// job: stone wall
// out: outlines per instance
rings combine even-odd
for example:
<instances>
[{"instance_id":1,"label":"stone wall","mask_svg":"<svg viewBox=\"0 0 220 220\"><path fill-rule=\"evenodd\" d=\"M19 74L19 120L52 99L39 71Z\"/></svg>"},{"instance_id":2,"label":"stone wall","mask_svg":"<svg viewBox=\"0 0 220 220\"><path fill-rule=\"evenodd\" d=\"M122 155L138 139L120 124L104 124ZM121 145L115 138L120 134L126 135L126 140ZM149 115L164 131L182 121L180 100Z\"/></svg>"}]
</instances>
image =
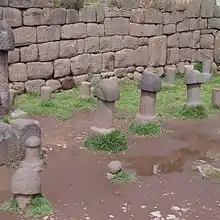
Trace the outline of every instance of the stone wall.
<instances>
[{"instance_id":1,"label":"stone wall","mask_svg":"<svg viewBox=\"0 0 220 220\"><path fill-rule=\"evenodd\" d=\"M104 76L111 76L137 78L146 67L153 67L155 72L161 76L169 65L176 65L178 71L183 71L184 62L201 61L205 59L212 59L218 66L220 59L220 7L216 5L215 0L192 0L188 4L181 2L174 4L168 4L159 9L153 8L140 8L139 6L129 5L122 9L102 7L85 7L79 12L73 9L51 8L52 4L49 0L36 1L24 0L0 0L0 18L10 24L15 34L16 49L9 53L9 77L11 88L29 91L39 91L40 87L46 84L54 89L65 88L74 81L78 83L89 78L93 74L100 74Z\"/></svg>"}]
</instances>

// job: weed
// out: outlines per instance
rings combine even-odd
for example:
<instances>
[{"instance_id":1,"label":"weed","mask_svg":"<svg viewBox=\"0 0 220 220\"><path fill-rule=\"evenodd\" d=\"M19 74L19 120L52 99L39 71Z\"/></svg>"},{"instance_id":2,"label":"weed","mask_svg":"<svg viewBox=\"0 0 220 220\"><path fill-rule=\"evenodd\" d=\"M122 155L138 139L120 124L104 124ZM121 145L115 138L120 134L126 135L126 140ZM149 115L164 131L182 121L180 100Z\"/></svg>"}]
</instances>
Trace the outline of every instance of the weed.
<instances>
[{"instance_id":1,"label":"weed","mask_svg":"<svg viewBox=\"0 0 220 220\"><path fill-rule=\"evenodd\" d=\"M84 143L84 146L89 149L91 150L100 151L104 151L114 153L120 153L118 152L126 151L128 147L127 144L126 138L123 132L119 131L120 130L116 130L105 134L99 134L88 137Z\"/></svg>"},{"instance_id":2,"label":"weed","mask_svg":"<svg viewBox=\"0 0 220 220\"><path fill-rule=\"evenodd\" d=\"M185 119L204 119L208 117L207 111L203 105L193 106L189 106L185 105L180 111L179 113L181 117L182 116Z\"/></svg>"},{"instance_id":3,"label":"weed","mask_svg":"<svg viewBox=\"0 0 220 220\"><path fill-rule=\"evenodd\" d=\"M19 208L17 202L15 198L12 198L2 204L0 206L0 211L8 212L12 214L17 213L21 210Z\"/></svg>"},{"instance_id":4,"label":"weed","mask_svg":"<svg viewBox=\"0 0 220 220\"><path fill-rule=\"evenodd\" d=\"M1 119L0 117L0 122L9 123L9 122L12 118L10 115L7 115L3 116Z\"/></svg>"},{"instance_id":5,"label":"weed","mask_svg":"<svg viewBox=\"0 0 220 220\"><path fill-rule=\"evenodd\" d=\"M194 69L199 71L202 72L202 63L198 61L194 63Z\"/></svg>"},{"instance_id":6,"label":"weed","mask_svg":"<svg viewBox=\"0 0 220 220\"><path fill-rule=\"evenodd\" d=\"M129 126L129 130L132 134L136 134L141 136L150 135L157 135L163 133L163 131L160 125L156 123L150 122L152 123L138 124L133 124Z\"/></svg>"},{"instance_id":7,"label":"weed","mask_svg":"<svg viewBox=\"0 0 220 220\"><path fill-rule=\"evenodd\" d=\"M120 184L124 184L133 183L137 181L137 175L134 173L127 172L122 170L123 171L121 171L113 176L111 180L109 180L113 183Z\"/></svg>"}]
</instances>

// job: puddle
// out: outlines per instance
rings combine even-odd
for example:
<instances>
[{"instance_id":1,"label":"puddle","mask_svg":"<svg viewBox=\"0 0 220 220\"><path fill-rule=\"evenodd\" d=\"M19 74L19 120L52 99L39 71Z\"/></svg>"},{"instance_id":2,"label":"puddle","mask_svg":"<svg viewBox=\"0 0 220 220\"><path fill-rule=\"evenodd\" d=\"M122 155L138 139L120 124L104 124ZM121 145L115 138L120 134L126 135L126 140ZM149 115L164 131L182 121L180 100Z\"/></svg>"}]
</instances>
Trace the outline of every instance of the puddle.
<instances>
[{"instance_id":1,"label":"puddle","mask_svg":"<svg viewBox=\"0 0 220 220\"><path fill-rule=\"evenodd\" d=\"M220 168L220 140L215 139L204 136L193 136L193 142L191 137L189 143L186 147L173 150L169 152L165 155L161 156L143 155L134 157L124 157L123 159L126 161L127 165L126 167L136 171L135 172L140 176L150 176L160 174L165 174L175 172L192 171L192 163L198 160L202 160L206 161L211 164L211 163L215 163L215 167L216 166ZM181 140L182 142L183 138L179 137ZM185 141L187 144L187 138Z\"/></svg>"}]
</instances>

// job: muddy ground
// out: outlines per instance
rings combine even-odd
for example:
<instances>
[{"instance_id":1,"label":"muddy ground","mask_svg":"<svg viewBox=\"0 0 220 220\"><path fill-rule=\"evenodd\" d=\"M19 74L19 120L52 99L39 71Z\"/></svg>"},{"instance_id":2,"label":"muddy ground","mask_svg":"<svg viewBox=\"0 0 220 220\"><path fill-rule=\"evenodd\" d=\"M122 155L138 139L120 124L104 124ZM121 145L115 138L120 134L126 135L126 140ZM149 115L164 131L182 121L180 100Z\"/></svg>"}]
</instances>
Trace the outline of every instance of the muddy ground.
<instances>
[{"instance_id":1,"label":"muddy ground","mask_svg":"<svg viewBox=\"0 0 220 220\"><path fill-rule=\"evenodd\" d=\"M138 137L128 136L129 149L126 154L116 155L91 152L82 149L82 145L91 125L95 114L91 111L74 112L71 120L63 122L50 117L34 117L41 122L43 146L50 150L46 159L47 165L41 174L43 194L50 200L56 211L54 219L67 220L106 220L110 219L123 220L145 220L149 219L160 220L165 219L194 220L215 220L220 219L220 184L202 180L198 173L192 169L192 161L203 159L213 163L210 159L214 155L215 159L220 153L220 115L205 120L197 121L186 121L174 120L164 121L163 125L169 132L162 136L156 137ZM121 160L125 168L134 171L138 174L138 182L130 185L116 185L108 182L106 178L107 164L114 158ZM0 169L0 203L11 197L10 184L12 173L10 169L4 167ZM122 115L115 120L115 126L125 128L129 125ZM0 213L0 220L18 220L21 218L9 216L5 213ZM159 165L163 173L159 175L153 175L153 165ZM218 162L214 164L219 167Z\"/></svg>"}]
</instances>

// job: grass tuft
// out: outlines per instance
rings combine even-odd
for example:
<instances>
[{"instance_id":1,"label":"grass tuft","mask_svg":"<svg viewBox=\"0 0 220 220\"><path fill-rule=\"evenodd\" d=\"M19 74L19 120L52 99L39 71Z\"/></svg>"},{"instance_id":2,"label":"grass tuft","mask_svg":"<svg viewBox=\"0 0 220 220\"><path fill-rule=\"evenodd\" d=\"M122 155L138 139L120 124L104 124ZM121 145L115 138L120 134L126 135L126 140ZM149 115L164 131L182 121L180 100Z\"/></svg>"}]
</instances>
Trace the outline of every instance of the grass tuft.
<instances>
[{"instance_id":1,"label":"grass tuft","mask_svg":"<svg viewBox=\"0 0 220 220\"><path fill-rule=\"evenodd\" d=\"M207 111L203 105L193 106L187 106L185 105L180 111L179 113L182 118L185 119L195 119L193 120L200 119L204 119L208 117Z\"/></svg>"},{"instance_id":2,"label":"grass tuft","mask_svg":"<svg viewBox=\"0 0 220 220\"><path fill-rule=\"evenodd\" d=\"M104 134L99 134L88 137L84 143L84 146L90 150L99 151L104 151L112 153L117 153L128 150L127 141L124 133L118 130L108 133Z\"/></svg>"},{"instance_id":3,"label":"grass tuft","mask_svg":"<svg viewBox=\"0 0 220 220\"><path fill-rule=\"evenodd\" d=\"M194 63L194 69L199 71L202 72L202 63L198 61Z\"/></svg>"},{"instance_id":4,"label":"grass tuft","mask_svg":"<svg viewBox=\"0 0 220 220\"><path fill-rule=\"evenodd\" d=\"M3 212L7 212L12 214L19 213L20 210L18 206L17 202L15 198L12 198L2 204L0 204L0 211Z\"/></svg>"},{"instance_id":5,"label":"grass tuft","mask_svg":"<svg viewBox=\"0 0 220 220\"><path fill-rule=\"evenodd\" d=\"M158 135L163 133L163 130L159 124L155 123L151 122L153 123L137 124L133 124L129 126L129 131L133 134L139 135L141 136L154 135Z\"/></svg>"},{"instance_id":6,"label":"grass tuft","mask_svg":"<svg viewBox=\"0 0 220 220\"><path fill-rule=\"evenodd\" d=\"M119 184L124 184L133 183L137 181L137 175L135 173L127 172L122 170L122 171L114 175L112 179L110 180L112 183Z\"/></svg>"},{"instance_id":7,"label":"grass tuft","mask_svg":"<svg viewBox=\"0 0 220 220\"><path fill-rule=\"evenodd\" d=\"M9 115L7 115L3 116L1 119L0 117L0 122L6 123L10 123L8 122L13 118Z\"/></svg>"}]
</instances>

